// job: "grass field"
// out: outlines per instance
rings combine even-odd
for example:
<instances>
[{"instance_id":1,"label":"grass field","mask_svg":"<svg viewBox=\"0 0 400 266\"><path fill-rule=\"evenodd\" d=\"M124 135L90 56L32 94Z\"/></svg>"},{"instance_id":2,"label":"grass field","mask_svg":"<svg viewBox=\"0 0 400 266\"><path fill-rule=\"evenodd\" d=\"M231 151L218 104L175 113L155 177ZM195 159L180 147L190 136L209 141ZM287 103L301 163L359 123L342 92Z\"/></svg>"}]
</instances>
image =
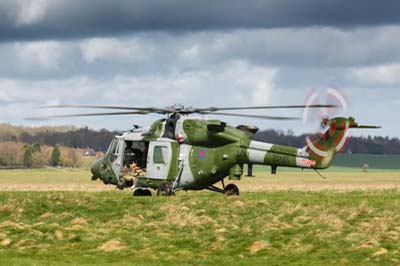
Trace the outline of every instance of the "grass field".
<instances>
[{"instance_id":1,"label":"grass field","mask_svg":"<svg viewBox=\"0 0 400 266\"><path fill-rule=\"evenodd\" d=\"M274 176L264 172L237 182L242 192L239 197L228 197L207 191L193 192L179 192L173 197L132 198L130 190L118 191L99 182L91 182L87 170L44 169L38 170L5 170L0 172L0 265L224 265L400 265L400 171L371 171L363 174L359 169L334 168L324 173L327 179L321 179L315 172L283 171Z\"/></svg>"}]
</instances>

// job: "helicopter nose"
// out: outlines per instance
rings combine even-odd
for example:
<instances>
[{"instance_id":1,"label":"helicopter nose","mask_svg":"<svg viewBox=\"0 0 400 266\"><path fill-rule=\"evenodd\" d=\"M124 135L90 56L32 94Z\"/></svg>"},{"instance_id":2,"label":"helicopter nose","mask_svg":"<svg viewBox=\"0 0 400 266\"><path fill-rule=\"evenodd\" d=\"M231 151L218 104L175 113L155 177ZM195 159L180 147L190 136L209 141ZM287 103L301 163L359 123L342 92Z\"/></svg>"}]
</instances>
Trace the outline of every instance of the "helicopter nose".
<instances>
[{"instance_id":1,"label":"helicopter nose","mask_svg":"<svg viewBox=\"0 0 400 266\"><path fill-rule=\"evenodd\" d=\"M100 169L101 165L101 161L102 160L98 159L94 161L91 166L91 170L90 168L92 175L92 180L100 179L101 177L101 173Z\"/></svg>"}]
</instances>

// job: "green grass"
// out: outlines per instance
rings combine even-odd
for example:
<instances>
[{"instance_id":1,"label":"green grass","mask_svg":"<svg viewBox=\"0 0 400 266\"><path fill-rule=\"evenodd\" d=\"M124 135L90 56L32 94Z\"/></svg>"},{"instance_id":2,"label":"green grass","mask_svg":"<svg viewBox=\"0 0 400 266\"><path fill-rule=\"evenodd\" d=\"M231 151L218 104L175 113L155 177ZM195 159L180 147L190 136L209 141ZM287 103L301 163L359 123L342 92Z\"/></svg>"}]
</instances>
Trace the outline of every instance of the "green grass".
<instances>
[{"instance_id":1,"label":"green grass","mask_svg":"<svg viewBox=\"0 0 400 266\"><path fill-rule=\"evenodd\" d=\"M379 190L375 191L358 191L349 193L329 191L315 192L291 191L279 191L244 193L239 197L227 197L207 192L181 192L175 197L132 198L129 192L0 192L0 265L398 265L400 260L400 192L396 190Z\"/></svg>"},{"instance_id":2,"label":"green grass","mask_svg":"<svg viewBox=\"0 0 400 266\"><path fill-rule=\"evenodd\" d=\"M193 192L178 192L176 197L133 198L129 190L117 191L98 182L91 182L89 170L44 169L28 170L0 170L0 246L0 265L69 265L265 265L400 265L400 172L373 170L365 174L358 169L336 167L324 173L328 178L324 180L312 171L278 171L278 175L270 175L269 169L237 182L242 192L239 197L227 197L207 191Z\"/></svg>"}]
</instances>

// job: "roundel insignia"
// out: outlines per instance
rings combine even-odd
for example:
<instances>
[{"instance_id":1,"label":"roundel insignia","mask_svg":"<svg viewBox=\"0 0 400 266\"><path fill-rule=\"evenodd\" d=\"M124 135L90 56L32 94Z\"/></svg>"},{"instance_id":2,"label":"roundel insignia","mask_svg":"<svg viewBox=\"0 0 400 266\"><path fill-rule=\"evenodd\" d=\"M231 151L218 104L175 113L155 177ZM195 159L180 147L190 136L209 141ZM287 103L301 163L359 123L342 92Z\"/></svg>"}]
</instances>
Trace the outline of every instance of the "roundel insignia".
<instances>
[{"instance_id":1,"label":"roundel insignia","mask_svg":"<svg viewBox=\"0 0 400 266\"><path fill-rule=\"evenodd\" d=\"M206 151L202 149L200 149L197 154L200 159L202 159L206 157Z\"/></svg>"}]
</instances>

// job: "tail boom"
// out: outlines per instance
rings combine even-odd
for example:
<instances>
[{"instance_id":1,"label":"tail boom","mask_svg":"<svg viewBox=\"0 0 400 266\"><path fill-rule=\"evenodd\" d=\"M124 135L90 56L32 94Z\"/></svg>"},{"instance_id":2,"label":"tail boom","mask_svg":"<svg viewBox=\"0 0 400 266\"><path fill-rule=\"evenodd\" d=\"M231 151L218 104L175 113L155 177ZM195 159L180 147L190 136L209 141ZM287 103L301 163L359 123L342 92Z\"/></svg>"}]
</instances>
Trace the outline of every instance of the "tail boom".
<instances>
[{"instance_id":1,"label":"tail boom","mask_svg":"<svg viewBox=\"0 0 400 266\"><path fill-rule=\"evenodd\" d=\"M257 141L251 141L249 146L247 149L247 159L246 163L252 164L256 164L276 166L292 167L305 168L313 168L316 166L317 162L311 159L309 153L304 149L300 149L293 147L281 145L277 145L269 143Z\"/></svg>"},{"instance_id":2,"label":"tail boom","mask_svg":"<svg viewBox=\"0 0 400 266\"><path fill-rule=\"evenodd\" d=\"M270 165L274 167L280 166L289 167L320 169L327 169L331 164L336 154L344 149L349 139L349 132L351 128L379 128L381 127L358 125L352 117L348 118L337 117L330 120L329 122L329 126L324 134L315 139L308 137L306 139L306 146L302 148L297 148L288 146L280 145L257 141L251 141L247 149L247 157L245 163L254 164Z\"/></svg>"}]
</instances>

